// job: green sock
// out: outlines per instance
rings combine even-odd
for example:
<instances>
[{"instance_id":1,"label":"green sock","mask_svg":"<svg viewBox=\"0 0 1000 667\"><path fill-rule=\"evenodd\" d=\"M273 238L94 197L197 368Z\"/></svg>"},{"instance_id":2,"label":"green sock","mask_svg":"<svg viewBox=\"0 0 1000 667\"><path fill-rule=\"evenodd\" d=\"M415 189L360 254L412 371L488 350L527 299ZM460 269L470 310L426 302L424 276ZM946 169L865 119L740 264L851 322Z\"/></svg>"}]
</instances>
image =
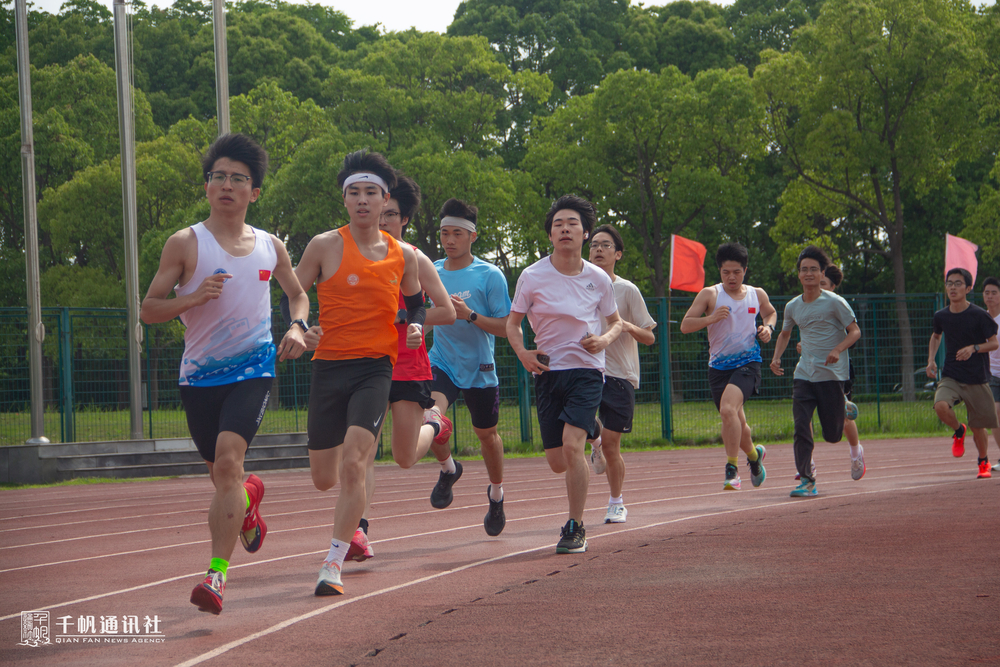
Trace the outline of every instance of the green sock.
<instances>
[{"instance_id":1,"label":"green sock","mask_svg":"<svg viewBox=\"0 0 1000 667\"><path fill-rule=\"evenodd\" d=\"M226 560L219 558L212 558L211 560L209 569L221 572L223 576L223 580L226 580L228 565L230 564Z\"/></svg>"},{"instance_id":2,"label":"green sock","mask_svg":"<svg viewBox=\"0 0 1000 667\"><path fill-rule=\"evenodd\" d=\"M727 463L736 466L738 465L738 457L727 457Z\"/></svg>"},{"instance_id":3,"label":"green sock","mask_svg":"<svg viewBox=\"0 0 1000 667\"><path fill-rule=\"evenodd\" d=\"M751 453L747 453L747 457L749 461L757 461L758 457L758 451L756 447L752 447Z\"/></svg>"}]
</instances>

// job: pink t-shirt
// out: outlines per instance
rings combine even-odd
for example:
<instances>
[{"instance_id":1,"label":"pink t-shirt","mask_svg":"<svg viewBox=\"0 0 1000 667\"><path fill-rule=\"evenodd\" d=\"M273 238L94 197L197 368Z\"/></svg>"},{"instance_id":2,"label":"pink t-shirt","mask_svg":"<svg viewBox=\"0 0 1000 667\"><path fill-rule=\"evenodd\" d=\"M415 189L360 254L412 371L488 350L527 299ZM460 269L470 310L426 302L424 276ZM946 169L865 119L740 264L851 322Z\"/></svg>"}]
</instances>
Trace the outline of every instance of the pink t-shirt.
<instances>
[{"instance_id":1,"label":"pink t-shirt","mask_svg":"<svg viewBox=\"0 0 1000 667\"><path fill-rule=\"evenodd\" d=\"M601 316L607 317L618 310L612 281L604 270L585 260L583 270L575 276L564 275L553 267L549 256L526 268L518 280L511 311L525 314L535 334L535 347L550 356L549 369L554 370L593 368L603 372L605 364L604 350L594 355L582 348L581 341L588 333L596 336L602 333Z\"/></svg>"}]
</instances>

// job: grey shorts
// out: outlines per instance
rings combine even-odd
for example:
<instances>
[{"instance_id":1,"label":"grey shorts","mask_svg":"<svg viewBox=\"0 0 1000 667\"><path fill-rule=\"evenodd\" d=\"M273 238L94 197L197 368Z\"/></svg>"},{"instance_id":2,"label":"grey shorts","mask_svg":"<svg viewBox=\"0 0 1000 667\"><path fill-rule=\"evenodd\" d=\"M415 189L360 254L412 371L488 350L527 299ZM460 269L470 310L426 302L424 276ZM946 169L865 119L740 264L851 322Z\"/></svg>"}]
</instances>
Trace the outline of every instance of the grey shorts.
<instances>
[{"instance_id":1,"label":"grey shorts","mask_svg":"<svg viewBox=\"0 0 1000 667\"><path fill-rule=\"evenodd\" d=\"M1000 377L995 376L991 376L989 383L989 386L992 393L993 399L995 403L1000 403Z\"/></svg>"},{"instance_id":2,"label":"grey shorts","mask_svg":"<svg viewBox=\"0 0 1000 667\"><path fill-rule=\"evenodd\" d=\"M1000 428L992 393L988 384L964 384L945 376L939 381L934 399L935 403L943 401L953 407L961 402L965 402L968 415L968 426L972 428Z\"/></svg>"}]
</instances>

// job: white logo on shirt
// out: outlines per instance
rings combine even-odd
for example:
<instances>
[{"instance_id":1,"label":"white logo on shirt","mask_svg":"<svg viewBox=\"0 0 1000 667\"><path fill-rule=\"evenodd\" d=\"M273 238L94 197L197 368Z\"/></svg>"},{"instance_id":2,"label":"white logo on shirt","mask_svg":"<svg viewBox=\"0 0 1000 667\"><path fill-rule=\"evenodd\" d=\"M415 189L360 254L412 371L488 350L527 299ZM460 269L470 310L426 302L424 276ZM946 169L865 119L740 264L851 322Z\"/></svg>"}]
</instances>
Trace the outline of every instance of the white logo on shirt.
<instances>
[{"instance_id":1,"label":"white logo on shirt","mask_svg":"<svg viewBox=\"0 0 1000 667\"><path fill-rule=\"evenodd\" d=\"M452 293L451 296L455 296L464 300L472 298L471 290L465 290L465 291Z\"/></svg>"},{"instance_id":2,"label":"white logo on shirt","mask_svg":"<svg viewBox=\"0 0 1000 667\"><path fill-rule=\"evenodd\" d=\"M357 285L359 282L359 277L355 274L350 274L347 278L347 283L350 285Z\"/></svg>"}]
</instances>

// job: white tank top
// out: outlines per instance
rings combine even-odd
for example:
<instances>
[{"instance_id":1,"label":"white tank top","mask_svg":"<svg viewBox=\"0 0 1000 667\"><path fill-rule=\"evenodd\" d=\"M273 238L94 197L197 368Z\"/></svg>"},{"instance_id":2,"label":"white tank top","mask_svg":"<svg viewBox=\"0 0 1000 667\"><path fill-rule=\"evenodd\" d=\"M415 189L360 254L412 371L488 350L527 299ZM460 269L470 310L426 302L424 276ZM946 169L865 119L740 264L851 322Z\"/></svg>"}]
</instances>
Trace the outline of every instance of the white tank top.
<instances>
[{"instance_id":1,"label":"white tank top","mask_svg":"<svg viewBox=\"0 0 1000 667\"><path fill-rule=\"evenodd\" d=\"M743 299L738 301L729 296L720 283L714 286L716 292L716 309L727 305L730 309L730 316L724 320L708 326L708 334L710 349L709 367L721 370L729 370L738 368L752 362L761 362L760 346L756 338L757 332L756 318L759 314L759 300L755 288L745 284L746 293Z\"/></svg>"},{"instance_id":2,"label":"white tank top","mask_svg":"<svg viewBox=\"0 0 1000 667\"><path fill-rule=\"evenodd\" d=\"M202 222L192 226L198 242L198 258L193 277L182 287L174 287L178 297L193 293L209 275L226 272L234 277L226 280L219 298L188 310L179 316L185 327L185 347L180 370L179 385L212 386L229 384L252 378L275 377L275 347L272 341L270 279L277 262L277 255L268 233L251 227L256 239L253 252L243 257L234 257L224 250Z\"/></svg>"}]
</instances>

